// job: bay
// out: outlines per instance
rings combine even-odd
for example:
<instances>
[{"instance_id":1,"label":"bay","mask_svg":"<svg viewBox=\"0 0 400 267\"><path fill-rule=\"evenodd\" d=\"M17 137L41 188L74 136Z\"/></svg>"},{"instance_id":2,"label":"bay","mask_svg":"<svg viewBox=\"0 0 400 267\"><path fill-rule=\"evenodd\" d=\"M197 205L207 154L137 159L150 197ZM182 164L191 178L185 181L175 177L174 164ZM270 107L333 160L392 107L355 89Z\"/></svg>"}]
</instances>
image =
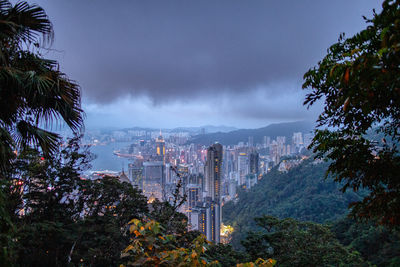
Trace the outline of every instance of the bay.
<instances>
[{"instance_id":1,"label":"bay","mask_svg":"<svg viewBox=\"0 0 400 267\"><path fill-rule=\"evenodd\" d=\"M119 157L113 154L114 151L126 148L132 143L130 142L112 142L104 145L100 145L92 146L91 145L90 150L96 157L91 163L92 166L91 171L119 171L117 172L124 170L126 173L128 169L128 165L132 161L126 158Z\"/></svg>"}]
</instances>

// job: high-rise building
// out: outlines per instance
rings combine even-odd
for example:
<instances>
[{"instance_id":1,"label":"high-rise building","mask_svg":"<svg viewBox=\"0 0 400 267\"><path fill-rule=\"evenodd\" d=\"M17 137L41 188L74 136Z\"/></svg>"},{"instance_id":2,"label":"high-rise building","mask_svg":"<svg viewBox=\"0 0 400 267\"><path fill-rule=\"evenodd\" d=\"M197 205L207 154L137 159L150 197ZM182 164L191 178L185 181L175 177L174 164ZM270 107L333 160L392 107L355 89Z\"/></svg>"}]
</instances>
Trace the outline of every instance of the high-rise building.
<instances>
[{"instance_id":1,"label":"high-rise building","mask_svg":"<svg viewBox=\"0 0 400 267\"><path fill-rule=\"evenodd\" d=\"M143 162L143 192L148 198L152 195L160 200L163 200L165 185L165 167L162 161L155 161L151 162Z\"/></svg>"},{"instance_id":2,"label":"high-rise building","mask_svg":"<svg viewBox=\"0 0 400 267\"><path fill-rule=\"evenodd\" d=\"M189 210L197 206L200 201L201 193L201 186L197 184L189 184L186 186L187 190L187 209Z\"/></svg>"},{"instance_id":3,"label":"high-rise building","mask_svg":"<svg viewBox=\"0 0 400 267\"><path fill-rule=\"evenodd\" d=\"M249 173L257 176L259 172L259 153L256 152L256 151L252 151L254 152L249 153Z\"/></svg>"},{"instance_id":4,"label":"high-rise building","mask_svg":"<svg viewBox=\"0 0 400 267\"><path fill-rule=\"evenodd\" d=\"M188 217L190 224L189 230L197 230L206 236L207 236L207 208L199 206L192 209Z\"/></svg>"},{"instance_id":5,"label":"high-rise building","mask_svg":"<svg viewBox=\"0 0 400 267\"><path fill-rule=\"evenodd\" d=\"M165 166L165 180L166 184L168 184L172 183L172 174L171 165L170 163L166 163Z\"/></svg>"},{"instance_id":6,"label":"high-rise building","mask_svg":"<svg viewBox=\"0 0 400 267\"><path fill-rule=\"evenodd\" d=\"M205 167L206 193L205 208L206 206L206 236L209 241L216 243L220 243L220 235L221 213L220 199L221 195L221 182L222 174L221 176L222 166L223 152L223 148L221 144L216 143L208 148L207 153L207 157Z\"/></svg>"},{"instance_id":7,"label":"high-rise building","mask_svg":"<svg viewBox=\"0 0 400 267\"><path fill-rule=\"evenodd\" d=\"M130 163L128 166L128 177L132 184L142 189L143 166L138 166L138 164Z\"/></svg>"},{"instance_id":8,"label":"high-rise building","mask_svg":"<svg viewBox=\"0 0 400 267\"><path fill-rule=\"evenodd\" d=\"M156 140L156 153L159 158L165 163L165 142L161 132L161 130L160 129L160 134L159 136Z\"/></svg>"},{"instance_id":9,"label":"high-rise building","mask_svg":"<svg viewBox=\"0 0 400 267\"><path fill-rule=\"evenodd\" d=\"M253 136L249 136L248 139L248 147L253 147L254 145L254 137Z\"/></svg>"},{"instance_id":10,"label":"high-rise building","mask_svg":"<svg viewBox=\"0 0 400 267\"><path fill-rule=\"evenodd\" d=\"M220 235L221 215L221 208L219 204L220 203L216 203L212 200L209 204L207 211L207 219L208 229L207 234L206 236L208 240L213 242L216 243L220 243Z\"/></svg>"},{"instance_id":11,"label":"high-rise building","mask_svg":"<svg viewBox=\"0 0 400 267\"><path fill-rule=\"evenodd\" d=\"M311 143L313 138L314 137L312 133L307 133L305 134L304 135L303 142L305 147L307 148Z\"/></svg>"},{"instance_id":12,"label":"high-rise building","mask_svg":"<svg viewBox=\"0 0 400 267\"><path fill-rule=\"evenodd\" d=\"M247 153L243 152L240 152L238 156L237 165L238 175L239 173L238 185L242 185L245 184L245 178L246 176L249 172L248 157Z\"/></svg>"},{"instance_id":13,"label":"high-rise building","mask_svg":"<svg viewBox=\"0 0 400 267\"><path fill-rule=\"evenodd\" d=\"M205 165L205 174L206 186L207 196L211 197L212 201L215 201L219 203L220 195L221 176L222 166L223 149L221 144L216 143L209 147L207 151L207 157Z\"/></svg>"},{"instance_id":14,"label":"high-rise building","mask_svg":"<svg viewBox=\"0 0 400 267\"><path fill-rule=\"evenodd\" d=\"M264 146L264 148L266 148L270 146L270 137L268 136L264 136L263 140Z\"/></svg>"},{"instance_id":15,"label":"high-rise building","mask_svg":"<svg viewBox=\"0 0 400 267\"><path fill-rule=\"evenodd\" d=\"M229 180L229 185L228 192L231 199L235 199L236 195L237 181L234 179L229 179L228 182Z\"/></svg>"},{"instance_id":16,"label":"high-rise building","mask_svg":"<svg viewBox=\"0 0 400 267\"><path fill-rule=\"evenodd\" d=\"M302 145L303 145L303 136L302 132L294 132L293 135L292 140L292 144L293 142L294 146L299 147Z\"/></svg>"},{"instance_id":17,"label":"high-rise building","mask_svg":"<svg viewBox=\"0 0 400 267\"><path fill-rule=\"evenodd\" d=\"M277 136L276 139L277 143L281 145L284 145L286 142L286 137L284 136Z\"/></svg>"}]
</instances>

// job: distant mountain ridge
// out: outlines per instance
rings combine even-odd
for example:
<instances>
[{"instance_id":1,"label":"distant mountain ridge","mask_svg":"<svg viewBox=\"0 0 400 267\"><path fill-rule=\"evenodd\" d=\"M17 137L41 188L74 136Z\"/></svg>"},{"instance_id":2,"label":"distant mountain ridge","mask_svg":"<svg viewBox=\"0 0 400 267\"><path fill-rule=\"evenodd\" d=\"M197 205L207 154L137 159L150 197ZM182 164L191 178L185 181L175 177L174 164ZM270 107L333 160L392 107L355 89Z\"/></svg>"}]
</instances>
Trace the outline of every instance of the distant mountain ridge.
<instances>
[{"instance_id":1,"label":"distant mountain ridge","mask_svg":"<svg viewBox=\"0 0 400 267\"><path fill-rule=\"evenodd\" d=\"M182 132L189 132L193 134L200 134L204 128L205 133L227 132L238 130L238 128L230 126L221 125L217 126L211 125L204 125L206 126L191 127L187 127L165 128L161 128L162 133L163 132L173 133ZM118 130L125 131L131 130L136 131L158 131L161 129L157 128L142 127L134 126L136 127L124 128ZM119 129L115 129L113 130L117 130Z\"/></svg>"},{"instance_id":2,"label":"distant mountain ridge","mask_svg":"<svg viewBox=\"0 0 400 267\"><path fill-rule=\"evenodd\" d=\"M288 138L290 138L294 132L301 132L305 133L310 132L314 129L314 123L309 121L299 121L295 122L271 124L265 127L260 128L256 129L241 129L225 133L219 132L193 136L193 138L188 142L192 143L197 144L209 145L213 143L218 142L224 145L234 145L240 142L247 142L249 136L253 136L254 143L261 143L264 136L269 136L274 139L278 136L285 136Z\"/></svg>"},{"instance_id":3,"label":"distant mountain ridge","mask_svg":"<svg viewBox=\"0 0 400 267\"><path fill-rule=\"evenodd\" d=\"M218 126L210 125L204 125L206 126L192 127L179 127L171 129L171 132L177 132L184 131L193 132L197 132L199 133L204 129L206 133L226 132L229 132L234 131L239 129L234 127L222 125Z\"/></svg>"}]
</instances>

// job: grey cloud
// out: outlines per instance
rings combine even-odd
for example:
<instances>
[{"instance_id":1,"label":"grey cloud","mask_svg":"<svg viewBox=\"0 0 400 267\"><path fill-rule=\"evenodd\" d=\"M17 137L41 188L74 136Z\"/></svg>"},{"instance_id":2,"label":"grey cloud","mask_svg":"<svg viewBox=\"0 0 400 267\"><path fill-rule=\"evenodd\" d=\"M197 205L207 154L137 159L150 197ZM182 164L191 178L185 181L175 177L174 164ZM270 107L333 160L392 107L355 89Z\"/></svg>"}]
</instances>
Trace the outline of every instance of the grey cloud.
<instances>
[{"instance_id":1,"label":"grey cloud","mask_svg":"<svg viewBox=\"0 0 400 267\"><path fill-rule=\"evenodd\" d=\"M282 86L273 87L279 89L282 93L279 95L271 96L265 93L269 89L260 90L250 94L244 94L231 101L224 102L219 111L225 116L234 116L238 120L249 120L250 117L253 121L265 122L293 121L295 120L315 120L320 109L319 102L312 110L308 110L302 106L302 104L304 97L304 92L301 91L289 92L293 90L289 87Z\"/></svg>"},{"instance_id":2,"label":"grey cloud","mask_svg":"<svg viewBox=\"0 0 400 267\"><path fill-rule=\"evenodd\" d=\"M223 94L233 97L237 94L250 91L262 86L268 89L269 94L281 94L280 89L275 89L271 84L283 82L300 85L303 73L323 56L327 47L336 40L340 32L354 33L365 27L361 15L371 16L371 9L380 5L378 0L330 1L313 0L293 1L117 1L49 1L37 1L46 8L55 26L56 38L54 48L65 52L53 54L60 59L63 69L82 85L84 96L97 103L108 103L128 95L148 95L156 104L174 100L183 100L208 97L212 98Z\"/></svg>"}]
</instances>

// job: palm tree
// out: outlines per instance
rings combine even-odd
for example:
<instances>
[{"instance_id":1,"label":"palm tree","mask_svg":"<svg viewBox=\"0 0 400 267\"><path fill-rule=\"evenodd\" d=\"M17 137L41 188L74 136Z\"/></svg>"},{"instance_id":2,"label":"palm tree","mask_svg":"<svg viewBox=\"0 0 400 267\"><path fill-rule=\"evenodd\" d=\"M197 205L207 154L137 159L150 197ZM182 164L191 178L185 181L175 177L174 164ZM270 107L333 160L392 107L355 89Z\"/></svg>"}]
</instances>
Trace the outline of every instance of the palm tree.
<instances>
[{"instance_id":1,"label":"palm tree","mask_svg":"<svg viewBox=\"0 0 400 267\"><path fill-rule=\"evenodd\" d=\"M56 134L45 129L55 123L65 122L75 134L83 128L83 112L81 108L80 87L73 81L69 80L65 74L59 71L58 63L53 60L45 59L41 53L43 47L51 43L53 39L53 27L45 12L41 7L23 2L12 4L7 0L0 0L0 171L4 171L12 158L15 150L19 150L29 146L40 148L45 155L50 155L57 147L60 137Z\"/></svg>"}]
</instances>

